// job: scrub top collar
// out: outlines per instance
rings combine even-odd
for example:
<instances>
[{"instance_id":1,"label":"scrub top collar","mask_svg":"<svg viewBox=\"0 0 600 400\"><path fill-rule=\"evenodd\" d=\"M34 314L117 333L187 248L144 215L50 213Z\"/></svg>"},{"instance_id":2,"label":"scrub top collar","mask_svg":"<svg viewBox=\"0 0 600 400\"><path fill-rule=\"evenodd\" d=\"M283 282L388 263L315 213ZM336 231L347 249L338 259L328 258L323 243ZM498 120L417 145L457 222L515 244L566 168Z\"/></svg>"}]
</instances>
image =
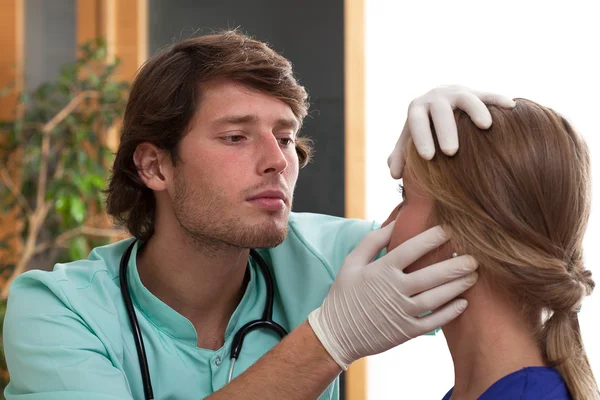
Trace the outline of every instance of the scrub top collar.
<instances>
[{"instance_id":1,"label":"scrub top collar","mask_svg":"<svg viewBox=\"0 0 600 400\"><path fill-rule=\"evenodd\" d=\"M187 318L180 314L158 298L145 287L141 281L137 268L136 260L140 242L138 241L134 246L132 250L128 265L128 281L133 302L139 312L161 331L170 336L185 343L190 346L197 347L198 337L194 326ZM231 340L236 331L244 322L240 323L239 319L242 314L251 294L255 290L256 280L256 266L254 260L250 260L250 277L243 297L231 317L226 330L225 338L225 342Z\"/></svg>"}]
</instances>

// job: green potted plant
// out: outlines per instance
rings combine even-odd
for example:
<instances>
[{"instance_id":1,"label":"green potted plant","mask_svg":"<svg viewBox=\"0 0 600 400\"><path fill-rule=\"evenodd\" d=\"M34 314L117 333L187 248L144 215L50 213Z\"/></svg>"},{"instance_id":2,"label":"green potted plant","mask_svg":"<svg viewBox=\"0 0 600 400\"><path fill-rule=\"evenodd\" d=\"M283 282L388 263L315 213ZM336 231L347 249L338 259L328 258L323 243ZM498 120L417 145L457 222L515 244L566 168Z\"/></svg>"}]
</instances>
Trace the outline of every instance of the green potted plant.
<instances>
[{"instance_id":1,"label":"green potted plant","mask_svg":"<svg viewBox=\"0 0 600 400\"><path fill-rule=\"evenodd\" d=\"M128 83L115 80L114 73L119 61L107 62L106 47L102 40L95 40L82 45L78 60L63 67L57 79L42 85L34 91L20 94L12 121L0 121L0 215L10 215L13 223L0 228L0 279L1 289L0 319L4 316L5 302L9 286L18 275L31 268L50 269L55 263L86 257L93 246L108 243L111 238L122 236L124 232L113 227L102 212L104 199L103 193L112 157L108 143L116 134L116 124L123 115L127 97ZM4 359L1 353L0 380L7 380L7 374L2 374Z\"/></svg>"}]
</instances>

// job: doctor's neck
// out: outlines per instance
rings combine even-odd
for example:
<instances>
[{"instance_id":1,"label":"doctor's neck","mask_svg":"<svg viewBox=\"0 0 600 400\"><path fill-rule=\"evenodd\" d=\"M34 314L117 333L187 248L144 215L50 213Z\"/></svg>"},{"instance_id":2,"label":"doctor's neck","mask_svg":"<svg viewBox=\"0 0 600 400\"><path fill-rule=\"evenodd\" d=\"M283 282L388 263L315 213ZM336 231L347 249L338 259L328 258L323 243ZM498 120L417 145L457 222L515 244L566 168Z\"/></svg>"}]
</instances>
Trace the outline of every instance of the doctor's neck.
<instances>
[{"instance_id":1,"label":"doctor's neck","mask_svg":"<svg viewBox=\"0 0 600 400\"><path fill-rule=\"evenodd\" d=\"M174 218L165 217L157 211L154 234L143 247L137 257L137 267L143 285L158 298L189 320L195 326L199 340L198 347L218 350L223 344L225 331L230 318L243 296L246 286L246 267L249 255L249 249L245 249L207 240L205 244L191 239L182 229Z\"/></svg>"},{"instance_id":2,"label":"doctor's neck","mask_svg":"<svg viewBox=\"0 0 600 400\"><path fill-rule=\"evenodd\" d=\"M455 320L442 328L454 363L455 383L452 399L475 399L482 395L493 383L505 376L526 367L545 365L541 347L535 336L536 327L533 321L527 321L512 303L497 290L491 288L489 282L481 275L479 282L463 295L469 302L467 310Z\"/></svg>"}]
</instances>

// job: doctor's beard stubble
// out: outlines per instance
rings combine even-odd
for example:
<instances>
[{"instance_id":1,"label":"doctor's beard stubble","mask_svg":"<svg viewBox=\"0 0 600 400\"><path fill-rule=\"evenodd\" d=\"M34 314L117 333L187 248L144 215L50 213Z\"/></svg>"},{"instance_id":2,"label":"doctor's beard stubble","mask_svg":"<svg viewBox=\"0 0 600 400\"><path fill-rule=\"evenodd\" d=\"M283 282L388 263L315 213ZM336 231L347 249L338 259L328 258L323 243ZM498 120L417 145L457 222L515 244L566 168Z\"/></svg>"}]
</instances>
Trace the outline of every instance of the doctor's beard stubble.
<instances>
[{"instance_id":1,"label":"doctor's beard stubble","mask_svg":"<svg viewBox=\"0 0 600 400\"><path fill-rule=\"evenodd\" d=\"M193 186L205 188L201 191L196 189L186 182L182 169L178 167L175 174L175 194L172 200L174 214L180 226L190 240L205 249L217 250L223 246L231 246L243 248L270 248L281 244L287 235L288 229L288 220L293 198L293 191L289 191L284 183L269 182L260 184L242 191L239 196L240 203L253 194L268 189L277 188L286 193L288 200L285 208L280 211L269 211L263 210L257 211L265 214L260 224L250 221L246 222L243 213L245 207L231 202L223 195L219 187L200 174L196 177L201 183Z\"/></svg>"}]
</instances>

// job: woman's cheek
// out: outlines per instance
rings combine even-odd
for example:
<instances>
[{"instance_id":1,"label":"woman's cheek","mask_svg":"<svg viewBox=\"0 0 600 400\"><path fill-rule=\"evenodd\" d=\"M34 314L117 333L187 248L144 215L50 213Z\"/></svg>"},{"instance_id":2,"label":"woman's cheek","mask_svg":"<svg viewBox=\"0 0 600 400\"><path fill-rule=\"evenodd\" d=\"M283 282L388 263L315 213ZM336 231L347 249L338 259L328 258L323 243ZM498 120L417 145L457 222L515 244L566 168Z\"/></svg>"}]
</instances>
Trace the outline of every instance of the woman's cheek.
<instances>
[{"instance_id":1,"label":"woman's cheek","mask_svg":"<svg viewBox=\"0 0 600 400\"><path fill-rule=\"evenodd\" d=\"M429 217L430 211L419 207L413 207L407 204L406 206L401 208L396 215L396 223L387 249L390 251L422 233L434 226ZM405 269L405 272L409 273L438 262L443 259L442 255L444 252L439 248L433 250L417 260Z\"/></svg>"},{"instance_id":2,"label":"woman's cheek","mask_svg":"<svg viewBox=\"0 0 600 400\"><path fill-rule=\"evenodd\" d=\"M386 220L382 225L382 228L385 227L396 220L398 214L402 203L399 204L399 205L395 207Z\"/></svg>"}]
</instances>

